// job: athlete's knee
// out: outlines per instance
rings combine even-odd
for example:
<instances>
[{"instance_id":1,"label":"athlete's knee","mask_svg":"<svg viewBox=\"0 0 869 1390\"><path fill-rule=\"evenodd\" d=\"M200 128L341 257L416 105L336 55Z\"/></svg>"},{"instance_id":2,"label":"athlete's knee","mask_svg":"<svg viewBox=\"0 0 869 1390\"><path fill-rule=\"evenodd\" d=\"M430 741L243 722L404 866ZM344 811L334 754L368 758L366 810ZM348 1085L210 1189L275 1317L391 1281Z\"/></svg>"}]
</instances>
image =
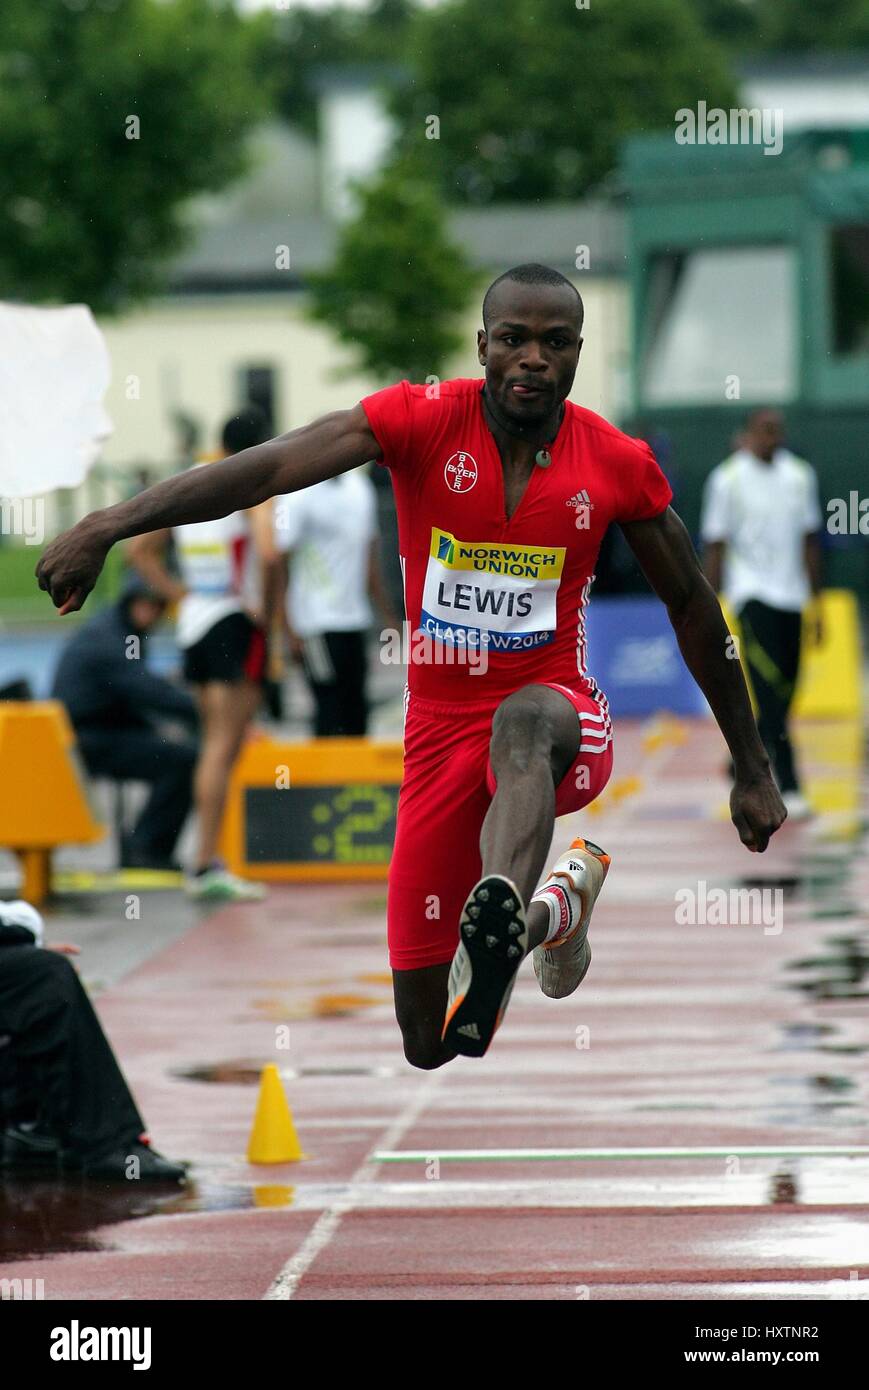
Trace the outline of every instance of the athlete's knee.
<instances>
[{"instance_id":1,"label":"athlete's knee","mask_svg":"<svg viewBox=\"0 0 869 1390\"><path fill-rule=\"evenodd\" d=\"M433 1030L426 1030L411 1028L402 1031L405 1058L411 1066L423 1070L434 1070L453 1059L454 1054L445 1048L439 1033Z\"/></svg>"},{"instance_id":2,"label":"athlete's knee","mask_svg":"<svg viewBox=\"0 0 869 1390\"><path fill-rule=\"evenodd\" d=\"M409 1064L417 1069L428 1071L437 1069L453 1059L454 1054L447 1052L439 1040L404 1039L404 1046L405 1057Z\"/></svg>"},{"instance_id":3,"label":"athlete's knee","mask_svg":"<svg viewBox=\"0 0 869 1390\"><path fill-rule=\"evenodd\" d=\"M536 760L548 764L555 739L555 731L551 713L533 694L523 692L506 698L497 709L493 719L490 743L490 756L493 763L513 762L524 769Z\"/></svg>"}]
</instances>

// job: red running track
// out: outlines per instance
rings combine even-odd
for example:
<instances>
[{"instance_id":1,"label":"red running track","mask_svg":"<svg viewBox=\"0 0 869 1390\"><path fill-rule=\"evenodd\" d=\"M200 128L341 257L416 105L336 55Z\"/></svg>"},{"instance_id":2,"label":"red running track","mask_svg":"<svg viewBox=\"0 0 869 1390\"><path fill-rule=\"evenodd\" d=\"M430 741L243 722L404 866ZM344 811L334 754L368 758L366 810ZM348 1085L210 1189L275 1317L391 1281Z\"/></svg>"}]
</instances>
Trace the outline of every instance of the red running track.
<instances>
[{"instance_id":1,"label":"red running track","mask_svg":"<svg viewBox=\"0 0 869 1390\"><path fill-rule=\"evenodd\" d=\"M526 964L500 1035L482 1063L462 1059L434 1074L416 1073L404 1063L392 1013L380 889L316 887L273 890L266 904L217 911L98 999L99 1009L161 1150L193 1161L193 1185L183 1196L6 1185L14 1238L2 1276L43 1278L47 1299L502 1299L781 1299L865 1297L869 1275L869 1159L741 1157L730 1148L869 1145L866 1111L867 987L866 889L869 872L854 840L830 837L830 823L785 828L765 857L747 855L721 811L726 798L720 742L704 723L685 726L683 743L632 724L620 727L614 790L598 815L559 822L558 847L580 826L613 854L614 866L593 920L593 966L580 992L564 1002L545 1000ZM278 1062L308 1159L282 1168L254 1169L244 1159L260 1066ZM780 925L687 925L676 921L676 892L735 883L751 873L782 889ZM572 1162L374 1163L381 1151L548 1148L726 1149L726 1155ZM142 931L161 900L154 894L143 907ZM289 1050L276 1049L277 1029L289 1024Z\"/></svg>"}]
</instances>

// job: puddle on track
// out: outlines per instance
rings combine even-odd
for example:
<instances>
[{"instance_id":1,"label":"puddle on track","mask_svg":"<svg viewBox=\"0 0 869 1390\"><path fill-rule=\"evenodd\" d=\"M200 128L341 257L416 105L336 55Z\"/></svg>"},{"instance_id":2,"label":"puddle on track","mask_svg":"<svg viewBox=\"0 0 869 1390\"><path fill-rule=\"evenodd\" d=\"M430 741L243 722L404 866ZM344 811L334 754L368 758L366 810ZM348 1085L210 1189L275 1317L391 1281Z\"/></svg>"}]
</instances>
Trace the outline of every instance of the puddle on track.
<instances>
[{"instance_id":1,"label":"puddle on track","mask_svg":"<svg viewBox=\"0 0 869 1390\"><path fill-rule=\"evenodd\" d=\"M179 1079L212 1084L225 1084L254 1086L259 1084L262 1072L262 1064L247 1060L196 1066L172 1071L170 1075ZM280 1077L287 1080L318 1078L392 1077L396 1074L395 1068L387 1066L348 1066L320 1067L312 1066L296 1068L279 1068Z\"/></svg>"},{"instance_id":2,"label":"puddle on track","mask_svg":"<svg viewBox=\"0 0 869 1390\"><path fill-rule=\"evenodd\" d=\"M856 935L827 937L814 954L791 962L785 967L788 972L797 972L787 980L788 987L802 991L816 1000L869 999L869 937L863 933Z\"/></svg>"},{"instance_id":3,"label":"puddle on track","mask_svg":"<svg viewBox=\"0 0 869 1390\"><path fill-rule=\"evenodd\" d=\"M279 1184L246 1185L190 1180L184 1188L147 1187L131 1192L126 1185L104 1185L58 1180L17 1179L0 1177L0 1263L58 1253L95 1252L112 1248L112 1228L123 1223L155 1216L261 1209L288 1209L294 1204L296 1187Z\"/></svg>"},{"instance_id":4,"label":"puddle on track","mask_svg":"<svg viewBox=\"0 0 869 1390\"><path fill-rule=\"evenodd\" d=\"M133 1191L125 1184L86 1183L80 1180L18 1179L4 1175L0 1180L0 1261L35 1257L43 1254L77 1251L98 1251L111 1245L110 1237L96 1236L95 1232L127 1221L167 1212L182 1190L164 1186L138 1187Z\"/></svg>"}]
</instances>

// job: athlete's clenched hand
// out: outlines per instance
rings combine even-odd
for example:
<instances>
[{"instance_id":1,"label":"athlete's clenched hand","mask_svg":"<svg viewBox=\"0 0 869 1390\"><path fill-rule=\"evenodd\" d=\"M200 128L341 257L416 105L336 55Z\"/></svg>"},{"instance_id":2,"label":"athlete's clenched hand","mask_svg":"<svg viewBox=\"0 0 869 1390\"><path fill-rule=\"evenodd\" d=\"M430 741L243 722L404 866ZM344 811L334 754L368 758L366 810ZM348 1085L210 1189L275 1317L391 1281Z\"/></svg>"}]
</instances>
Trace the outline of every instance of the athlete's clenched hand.
<instances>
[{"instance_id":1,"label":"athlete's clenched hand","mask_svg":"<svg viewBox=\"0 0 869 1390\"><path fill-rule=\"evenodd\" d=\"M80 609L94 586L103 567L109 544L91 518L86 518L70 530L60 535L46 548L36 568L36 575L40 588L49 593L55 606L64 614Z\"/></svg>"},{"instance_id":2,"label":"athlete's clenched hand","mask_svg":"<svg viewBox=\"0 0 869 1390\"><path fill-rule=\"evenodd\" d=\"M788 816L777 787L770 773L766 772L749 779L736 779L730 798L731 817L743 843L752 852L764 852L771 837Z\"/></svg>"}]
</instances>

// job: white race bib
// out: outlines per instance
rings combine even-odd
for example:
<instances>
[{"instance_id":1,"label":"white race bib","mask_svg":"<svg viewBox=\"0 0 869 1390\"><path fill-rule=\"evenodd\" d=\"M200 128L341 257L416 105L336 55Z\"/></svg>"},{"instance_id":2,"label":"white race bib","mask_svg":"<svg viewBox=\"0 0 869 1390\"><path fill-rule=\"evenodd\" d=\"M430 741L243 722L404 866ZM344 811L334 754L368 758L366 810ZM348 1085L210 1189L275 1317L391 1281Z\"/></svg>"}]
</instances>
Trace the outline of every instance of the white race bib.
<instances>
[{"instance_id":1,"label":"white race bib","mask_svg":"<svg viewBox=\"0 0 869 1390\"><path fill-rule=\"evenodd\" d=\"M433 527L423 594L420 629L433 640L450 646L487 647L490 652L526 651L553 641L555 635L557 594L565 560L565 548L463 541L446 532Z\"/></svg>"},{"instance_id":2,"label":"white race bib","mask_svg":"<svg viewBox=\"0 0 869 1390\"><path fill-rule=\"evenodd\" d=\"M192 541L181 540L177 545L178 558L187 587L196 593L212 595L228 595L235 591L235 578L229 545L224 540Z\"/></svg>"}]
</instances>

